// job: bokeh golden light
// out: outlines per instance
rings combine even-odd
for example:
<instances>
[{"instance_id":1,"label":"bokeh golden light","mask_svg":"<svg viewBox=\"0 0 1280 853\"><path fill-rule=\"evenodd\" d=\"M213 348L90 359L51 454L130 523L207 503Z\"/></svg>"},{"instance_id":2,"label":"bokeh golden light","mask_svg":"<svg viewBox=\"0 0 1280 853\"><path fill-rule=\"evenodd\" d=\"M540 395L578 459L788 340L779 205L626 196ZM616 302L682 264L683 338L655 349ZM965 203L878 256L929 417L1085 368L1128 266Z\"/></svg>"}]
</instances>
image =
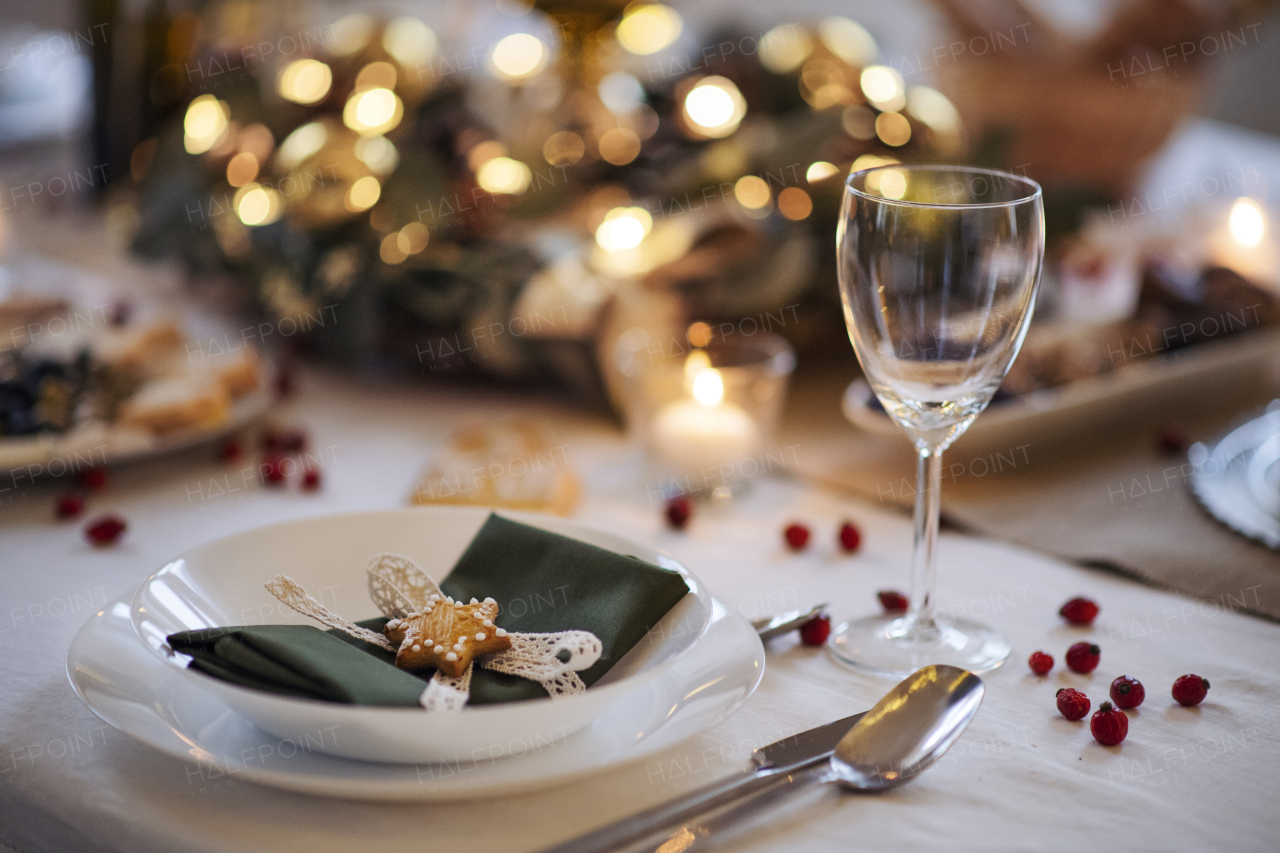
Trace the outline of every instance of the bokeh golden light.
<instances>
[{"instance_id":1,"label":"bokeh golden light","mask_svg":"<svg viewBox=\"0 0 1280 853\"><path fill-rule=\"evenodd\" d=\"M364 137L356 141L354 148L354 152L359 159L374 172L381 175L391 174L399 163L399 155L393 143L383 136Z\"/></svg>"},{"instance_id":2,"label":"bokeh golden light","mask_svg":"<svg viewBox=\"0 0 1280 853\"><path fill-rule=\"evenodd\" d=\"M545 65L547 52L542 43L537 37L527 33L517 33L505 37L495 45L490 57L490 65L499 78L513 82L521 81L533 76Z\"/></svg>"},{"instance_id":3,"label":"bokeh golden light","mask_svg":"<svg viewBox=\"0 0 1280 853\"><path fill-rule=\"evenodd\" d=\"M253 181L258 175L260 165L258 159L252 152L243 151L232 157L228 163L226 171L226 179L232 187L241 187Z\"/></svg>"},{"instance_id":4,"label":"bokeh golden light","mask_svg":"<svg viewBox=\"0 0 1280 853\"><path fill-rule=\"evenodd\" d=\"M379 252L380 257L383 262L392 265L398 264L407 259L408 254L400 248L399 244L400 232L393 232L386 235L381 242Z\"/></svg>"},{"instance_id":5,"label":"bokeh golden light","mask_svg":"<svg viewBox=\"0 0 1280 853\"><path fill-rule=\"evenodd\" d=\"M586 151L585 141L578 134L571 131L563 131L552 134L544 143L543 150L544 157L548 163L554 166L572 165L581 161Z\"/></svg>"},{"instance_id":6,"label":"bokeh golden light","mask_svg":"<svg viewBox=\"0 0 1280 853\"><path fill-rule=\"evenodd\" d=\"M343 121L345 125L363 136L372 136L381 135L395 128L403 118L403 105L399 98L388 88L373 88L354 93L346 103L343 113Z\"/></svg>"},{"instance_id":7,"label":"bokeh golden light","mask_svg":"<svg viewBox=\"0 0 1280 853\"><path fill-rule=\"evenodd\" d=\"M379 199L381 195L381 185L375 176L365 176L355 181L348 190L345 196L344 201L347 209L352 212L359 212L371 208Z\"/></svg>"},{"instance_id":8,"label":"bokeh golden light","mask_svg":"<svg viewBox=\"0 0 1280 853\"><path fill-rule=\"evenodd\" d=\"M217 100L213 95L199 95L189 105L184 118L184 147L189 154L201 154L211 149L225 137L229 124L229 108L226 102Z\"/></svg>"},{"instance_id":9,"label":"bokeh golden light","mask_svg":"<svg viewBox=\"0 0 1280 853\"><path fill-rule=\"evenodd\" d=\"M327 96L332 86L332 72L327 64L310 58L297 60L288 64L281 72L278 84L278 91L283 98L293 102L305 105L315 104Z\"/></svg>"},{"instance_id":10,"label":"bokeh golden light","mask_svg":"<svg viewBox=\"0 0 1280 853\"><path fill-rule=\"evenodd\" d=\"M787 187L779 193L777 202L779 210L785 218L795 221L803 220L808 217L814 208L809 194L799 187Z\"/></svg>"},{"instance_id":11,"label":"bokeh golden light","mask_svg":"<svg viewBox=\"0 0 1280 853\"><path fill-rule=\"evenodd\" d=\"M639 154L641 150L641 142L638 136L631 130L619 127L608 130L601 137L598 143L599 152L602 159L614 165L620 166L632 162Z\"/></svg>"},{"instance_id":12,"label":"bokeh golden light","mask_svg":"<svg viewBox=\"0 0 1280 853\"><path fill-rule=\"evenodd\" d=\"M407 256L419 253L425 249L429 242L429 229L422 222L411 222L404 226L398 233L396 239L396 247Z\"/></svg>"},{"instance_id":13,"label":"bokeh golden light","mask_svg":"<svg viewBox=\"0 0 1280 853\"><path fill-rule=\"evenodd\" d=\"M332 36L329 45L329 52L336 56L347 56L355 53L364 47L369 41L373 33L374 27L373 21L369 16L362 14L353 14L344 17L335 23L331 28Z\"/></svg>"},{"instance_id":14,"label":"bokeh golden light","mask_svg":"<svg viewBox=\"0 0 1280 853\"><path fill-rule=\"evenodd\" d=\"M861 72L860 83L863 92L869 101L882 110L895 111L902 109L906 103L904 82L900 73L894 69L884 65L873 65L866 68Z\"/></svg>"},{"instance_id":15,"label":"bokeh golden light","mask_svg":"<svg viewBox=\"0 0 1280 853\"><path fill-rule=\"evenodd\" d=\"M523 162L502 156L490 159L481 166L476 175L477 182L481 188L490 193L497 194L518 195L524 193L530 185L532 180L531 170Z\"/></svg>"},{"instance_id":16,"label":"bokeh golden light","mask_svg":"<svg viewBox=\"0 0 1280 853\"><path fill-rule=\"evenodd\" d=\"M505 156L508 152L504 144L495 140L485 140L474 145L467 153L467 162L472 171L477 171L486 163L495 158Z\"/></svg>"},{"instance_id":17,"label":"bokeh golden light","mask_svg":"<svg viewBox=\"0 0 1280 853\"><path fill-rule=\"evenodd\" d=\"M947 97L935 89L924 86L914 86L907 90L906 98L907 112L937 133L950 134L958 133L961 128L961 119L958 111Z\"/></svg>"},{"instance_id":18,"label":"bokeh golden light","mask_svg":"<svg viewBox=\"0 0 1280 853\"><path fill-rule=\"evenodd\" d=\"M248 226L259 226L268 225L278 220L284 211L283 199L277 191L269 187L264 187L256 183L249 183L239 189L233 199L233 205L241 221Z\"/></svg>"},{"instance_id":19,"label":"bokeh golden light","mask_svg":"<svg viewBox=\"0 0 1280 853\"><path fill-rule=\"evenodd\" d=\"M837 174L840 170L833 164L826 161L816 161L810 165L806 171L806 179L808 183L812 184Z\"/></svg>"},{"instance_id":20,"label":"bokeh golden light","mask_svg":"<svg viewBox=\"0 0 1280 853\"><path fill-rule=\"evenodd\" d=\"M752 210L761 210L771 203L771 193L766 182L758 176L748 175L740 178L734 185L734 195L737 201L745 208Z\"/></svg>"},{"instance_id":21,"label":"bokeh golden light","mask_svg":"<svg viewBox=\"0 0 1280 853\"><path fill-rule=\"evenodd\" d=\"M746 113L746 103L736 85L725 77L711 76L700 80L692 87L684 98L683 111L693 130L703 137L718 138L727 136L736 130Z\"/></svg>"},{"instance_id":22,"label":"bokeh golden light","mask_svg":"<svg viewBox=\"0 0 1280 853\"><path fill-rule=\"evenodd\" d=\"M292 171L309 157L321 150L327 141L328 133L324 125L319 122L310 122L299 127L289 134L280 145L276 158L276 167L285 172Z\"/></svg>"},{"instance_id":23,"label":"bokeh golden light","mask_svg":"<svg viewBox=\"0 0 1280 853\"><path fill-rule=\"evenodd\" d=\"M613 208L607 213L595 233L595 238L598 245L607 251L620 251L634 248L640 244L652 228L652 216L643 208L637 207Z\"/></svg>"},{"instance_id":24,"label":"bokeh golden light","mask_svg":"<svg viewBox=\"0 0 1280 853\"><path fill-rule=\"evenodd\" d=\"M639 55L653 54L672 44L680 35L683 29L683 22L680 15L672 8L660 3L651 3L630 7L616 28L616 38L628 52Z\"/></svg>"},{"instance_id":25,"label":"bokeh golden light","mask_svg":"<svg viewBox=\"0 0 1280 853\"><path fill-rule=\"evenodd\" d=\"M759 51L761 62L767 69L777 74L790 73L800 66L811 54L814 46L813 39L805 29L797 24L781 24L767 31L760 40Z\"/></svg>"},{"instance_id":26,"label":"bokeh golden light","mask_svg":"<svg viewBox=\"0 0 1280 853\"><path fill-rule=\"evenodd\" d=\"M1239 197L1232 205L1228 220L1228 229L1233 240L1243 246L1251 248L1259 245L1265 236L1266 228L1266 218L1260 205L1253 198Z\"/></svg>"},{"instance_id":27,"label":"bokeh golden light","mask_svg":"<svg viewBox=\"0 0 1280 853\"><path fill-rule=\"evenodd\" d=\"M393 90L397 82L397 73L394 65L388 62L377 61L365 65L357 75L354 89L358 91L367 89L382 88Z\"/></svg>"},{"instance_id":28,"label":"bokeh golden light","mask_svg":"<svg viewBox=\"0 0 1280 853\"><path fill-rule=\"evenodd\" d=\"M885 144L895 147L904 145L910 140L912 131L909 121L902 114L895 112L885 112L878 116L875 123L876 133Z\"/></svg>"},{"instance_id":29,"label":"bokeh golden light","mask_svg":"<svg viewBox=\"0 0 1280 853\"><path fill-rule=\"evenodd\" d=\"M875 41L865 28L848 18L833 16L822 20L819 26L819 36L824 46L843 61L854 67L862 67L874 61L878 51Z\"/></svg>"},{"instance_id":30,"label":"bokeh golden light","mask_svg":"<svg viewBox=\"0 0 1280 853\"><path fill-rule=\"evenodd\" d=\"M424 22L412 17L399 17L390 22L383 33L382 44L385 50L406 69L419 68L432 61L438 50L438 41L434 32Z\"/></svg>"},{"instance_id":31,"label":"bokeh golden light","mask_svg":"<svg viewBox=\"0 0 1280 853\"><path fill-rule=\"evenodd\" d=\"M866 188L871 192L888 199L899 200L905 196L907 188L907 176L903 171L895 169L885 169L868 174L866 181Z\"/></svg>"}]
</instances>

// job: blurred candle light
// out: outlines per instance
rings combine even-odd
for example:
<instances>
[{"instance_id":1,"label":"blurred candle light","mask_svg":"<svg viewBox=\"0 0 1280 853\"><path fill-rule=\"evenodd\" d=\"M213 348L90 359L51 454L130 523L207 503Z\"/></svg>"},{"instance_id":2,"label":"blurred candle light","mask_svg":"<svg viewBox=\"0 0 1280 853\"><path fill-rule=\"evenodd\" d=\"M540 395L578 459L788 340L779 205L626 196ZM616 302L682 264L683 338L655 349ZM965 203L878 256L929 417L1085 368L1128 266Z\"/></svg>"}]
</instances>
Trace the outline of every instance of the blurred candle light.
<instances>
[{"instance_id":1,"label":"blurred candle light","mask_svg":"<svg viewBox=\"0 0 1280 853\"><path fill-rule=\"evenodd\" d=\"M518 195L524 193L532 182L532 173L528 166L522 162L504 156L491 158L479 168L476 177L478 185L487 192L495 194Z\"/></svg>"},{"instance_id":2,"label":"blurred candle light","mask_svg":"<svg viewBox=\"0 0 1280 853\"><path fill-rule=\"evenodd\" d=\"M1240 197L1233 203L1228 220L1228 228L1233 239L1242 246L1248 248L1256 247L1262 242L1266 229L1265 215L1260 205L1250 197Z\"/></svg>"},{"instance_id":3,"label":"blurred candle light","mask_svg":"<svg viewBox=\"0 0 1280 853\"><path fill-rule=\"evenodd\" d=\"M229 124L229 108L226 103L206 94L198 96L189 105L184 118L184 147L189 154L201 154L211 149L225 137Z\"/></svg>"},{"instance_id":4,"label":"blurred candle light","mask_svg":"<svg viewBox=\"0 0 1280 853\"><path fill-rule=\"evenodd\" d=\"M746 113L746 103L736 85L725 77L711 76L699 80L685 97L683 107L684 114L691 124L694 131L703 137L718 138L727 136L736 130Z\"/></svg>"},{"instance_id":5,"label":"blurred candle light","mask_svg":"<svg viewBox=\"0 0 1280 853\"><path fill-rule=\"evenodd\" d=\"M490 57L491 66L500 78L512 82L525 80L537 73L545 63L546 51L541 41L535 36L525 33L517 33L505 37L495 45Z\"/></svg>"},{"instance_id":6,"label":"blurred candle light","mask_svg":"<svg viewBox=\"0 0 1280 853\"><path fill-rule=\"evenodd\" d=\"M595 232L595 238L598 245L606 251L621 251L635 248L641 243L652 228L652 218L646 209L637 207L610 209Z\"/></svg>"},{"instance_id":7,"label":"blurred candle light","mask_svg":"<svg viewBox=\"0 0 1280 853\"><path fill-rule=\"evenodd\" d=\"M279 77L278 90L281 96L290 101L305 105L315 104L320 101L329 93L332 83L332 73L328 65L314 59L301 59L290 63L284 68Z\"/></svg>"},{"instance_id":8,"label":"blurred candle light","mask_svg":"<svg viewBox=\"0 0 1280 853\"><path fill-rule=\"evenodd\" d=\"M639 55L653 54L672 44L681 34L683 27L681 16L672 8L660 3L650 3L642 5L634 5L626 12L616 28L616 38L628 52Z\"/></svg>"},{"instance_id":9,"label":"blurred candle light","mask_svg":"<svg viewBox=\"0 0 1280 853\"><path fill-rule=\"evenodd\" d=\"M695 349L686 360L685 375L692 399L677 399L659 410L653 421L653 445L658 454L680 469L690 472L718 469L723 465L733 466L755 453L760 442L760 429L750 415L740 406L724 400L725 389L721 372L711 366L705 351Z\"/></svg>"}]
</instances>

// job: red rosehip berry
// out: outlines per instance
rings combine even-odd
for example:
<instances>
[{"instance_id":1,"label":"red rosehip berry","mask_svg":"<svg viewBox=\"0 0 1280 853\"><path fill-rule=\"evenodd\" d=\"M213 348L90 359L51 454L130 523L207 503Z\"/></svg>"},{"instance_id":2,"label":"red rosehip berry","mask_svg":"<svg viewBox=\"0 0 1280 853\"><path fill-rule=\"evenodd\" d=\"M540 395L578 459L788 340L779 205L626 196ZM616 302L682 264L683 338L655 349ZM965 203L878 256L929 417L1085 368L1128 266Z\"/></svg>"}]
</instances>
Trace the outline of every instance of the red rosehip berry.
<instances>
[{"instance_id":1,"label":"red rosehip berry","mask_svg":"<svg viewBox=\"0 0 1280 853\"><path fill-rule=\"evenodd\" d=\"M682 530L687 526L692 514L692 502L687 496L678 496L668 501L665 508L665 517L670 527L677 530Z\"/></svg>"},{"instance_id":2,"label":"red rosehip berry","mask_svg":"<svg viewBox=\"0 0 1280 853\"><path fill-rule=\"evenodd\" d=\"M851 554L855 552L859 549L861 542L861 535L859 530L852 522L846 521L840 527L838 535L840 547L846 553Z\"/></svg>"},{"instance_id":3,"label":"red rosehip berry","mask_svg":"<svg viewBox=\"0 0 1280 853\"><path fill-rule=\"evenodd\" d=\"M1096 668L1100 660L1100 648L1095 644L1080 642L1069 647L1065 656L1066 666L1073 671L1082 674L1088 674Z\"/></svg>"},{"instance_id":4,"label":"red rosehip berry","mask_svg":"<svg viewBox=\"0 0 1280 853\"><path fill-rule=\"evenodd\" d=\"M61 495L57 500L55 508L55 513L58 519L67 519L77 517L85 510L85 496L77 492L69 492Z\"/></svg>"},{"instance_id":5,"label":"red rosehip berry","mask_svg":"<svg viewBox=\"0 0 1280 853\"><path fill-rule=\"evenodd\" d=\"M1115 706L1121 709L1131 709L1140 706L1145 698L1145 690L1141 682L1126 675L1122 675L1114 680L1110 687L1110 697Z\"/></svg>"},{"instance_id":6,"label":"red rosehip berry","mask_svg":"<svg viewBox=\"0 0 1280 853\"><path fill-rule=\"evenodd\" d=\"M805 525L797 523L793 523L784 528L784 538L788 547L794 551L801 551L806 547L810 536L810 531Z\"/></svg>"},{"instance_id":7,"label":"red rosehip berry","mask_svg":"<svg viewBox=\"0 0 1280 853\"><path fill-rule=\"evenodd\" d=\"M831 632L830 618L824 614L820 614L807 622L799 628L800 638L805 645L818 646L824 644Z\"/></svg>"},{"instance_id":8,"label":"red rosehip berry","mask_svg":"<svg viewBox=\"0 0 1280 853\"><path fill-rule=\"evenodd\" d=\"M1052 668L1054 664L1054 660L1052 656L1041 651L1037 651L1032 653L1028 661L1029 666L1034 673L1042 676L1048 673Z\"/></svg>"},{"instance_id":9,"label":"red rosehip berry","mask_svg":"<svg viewBox=\"0 0 1280 853\"><path fill-rule=\"evenodd\" d=\"M909 601L907 597L899 592L891 590L878 591L877 595L882 608L887 612L905 611L909 606Z\"/></svg>"},{"instance_id":10,"label":"red rosehip berry","mask_svg":"<svg viewBox=\"0 0 1280 853\"><path fill-rule=\"evenodd\" d=\"M1056 694L1056 706L1060 713L1068 720L1075 721L1082 719L1089 711L1091 703L1086 694L1073 688L1060 688Z\"/></svg>"},{"instance_id":11,"label":"red rosehip berry","mask_svg":"<svg viewBox=\"0 0 1280 853\"><path fill-rule=\"evenodd\" d=\"M218 456L221 461L229 463L237 461L241 459L243 455L243 448L240 441L234 437L223 442L218 449Z\"/></svg>"},{"instance_id":12,"label":"red rosehip berry","mask_svg":"<svg viewBox=\"0 0 1280 853\"><path fill-rule=\"evenodd\" d=\"M1127 737L1128 723L1128 717L1124 712L1112 706L1111 702L1103 702L1094 713L1090 721L1090 730L1096 741L1105 746L1114 746L1119 744Z\"/></svg>"},{"instance_id":13,"label":"red rosehip berry","mask_svg":"<svg viewBox=\"0 0 1280 853\"><path fill-rule=\"evenodd\" d=\"M1078 597L1068 601L1060 608L1059 615L1072 625L1091 625L1099 612L1099 608L1097 604L1088 598Z\"/></svg>"},{"instance_id":14,"label":"red rosehip berry","mask_svg":"<svg viewBox=\"0 0 1280 853\"><path fill-rule=\"evenodd\" d=\"M107 482L106 472L100 468L87 468L79 473L78 478L81 486L91 491L100 491L106 488Z\"/></svg>"},{"instance_id":15,"label":"red rosehip berry","mask_svg":"<svg viewBox=\"0 0 1280 853\"><path fill-rule=\"evenodd\" d=\"M96 547L106 547L116 543L127 529L127 523L118 515L108 514L93 520L85 526L84 532L89 542Z\"/></svg>"},{"instance_id":16,"label":"red rosehip berry","mask_svg":"<svg viewBox=\"0 0 1280 853\"><path fill-rule=\"evenodd\" d=\"M1186 706L1196 706L1206 697L1210 684L1208 680L1193 674L1187 674L1176 679L1172 687L1172 696L1180 704Z\"/></svg>"},{"instance_id":17,"label":"red rosehip berry","mask_svg":"<svg viewBox=\"0 0 1280 853\"><path fill-rule=\"evenodd\" d=\"M321 474L319 469L315 467L309 466L304 471L302 477L301 488L306 491L315 491L319 489L321 485Z\"/></svg>"},{"instance_id":18,"label":"red rosehip berry","mask_svg":"<svg viewBox=\"0 0 1280 853\"><path fill-rule=\"evenodd\" d=\"M263 455L259 468L262 481L267 486L279 486L285 481L285 474L283 469L284 457L276 452L268 452Z\"/></svg>"}]
</instances>

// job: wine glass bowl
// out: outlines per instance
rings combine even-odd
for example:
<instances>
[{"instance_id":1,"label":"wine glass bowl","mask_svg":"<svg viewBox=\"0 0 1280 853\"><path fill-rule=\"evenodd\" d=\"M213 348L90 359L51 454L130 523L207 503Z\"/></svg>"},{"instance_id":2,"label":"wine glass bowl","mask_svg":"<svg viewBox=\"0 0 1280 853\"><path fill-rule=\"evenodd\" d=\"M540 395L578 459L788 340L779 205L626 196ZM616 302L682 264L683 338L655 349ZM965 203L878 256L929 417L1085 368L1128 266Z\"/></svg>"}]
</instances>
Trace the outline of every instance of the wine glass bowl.
<instances>
[{"instance_id":1,"label":"wine glass bowl","mask_svg":"<svg viewBox=\"0 0 1280 853\"><path fill-rule=\"evenodd\" d=\"M965 431L992 398L1022 344L1032 313L1043 258L1044 228L1040 188L1035 182L1015 174L969 167L892 165L855 173L848 177L837 237L839 279L846 324L867 381L885 409L910 438L918 454L911 606L905 615L872 617L842 626L830 639L830 647L840 660L886 675L901 676L928 664L945 663L980 672L996 667L1008 656L1009 644L998 633L966 621L939 619L932 609L942 452Z\"/></svg>"}]
</instances>

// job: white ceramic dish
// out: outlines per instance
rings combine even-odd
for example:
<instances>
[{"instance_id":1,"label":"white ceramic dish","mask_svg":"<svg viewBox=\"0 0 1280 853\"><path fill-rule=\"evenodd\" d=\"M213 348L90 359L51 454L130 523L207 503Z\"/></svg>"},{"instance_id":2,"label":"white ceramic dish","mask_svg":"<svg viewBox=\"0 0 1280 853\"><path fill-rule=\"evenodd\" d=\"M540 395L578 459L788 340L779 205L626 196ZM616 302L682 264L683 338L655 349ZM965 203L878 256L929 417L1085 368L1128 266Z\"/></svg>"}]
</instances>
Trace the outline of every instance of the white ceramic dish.
<instances>
[{"instance_id":1,"label":"white ceramic dish","mask_svg":"<svg viewBox=\"0 0 1280 853\"><path fill-rule=\"evenodd\" d=\"M585 693L556 700L536 700L468 708L457 714L429 714L416 708L373 708L294 698L238 686L187 668L187 657L173 654L165 638L178 631L246 624L316 624L282 605L262 585L279 572L289 575L329 608L353 621L378 615L366 591L365 563L376 553L391 552L411 558L438 582L446 576L491 511L473 507L418 507L295 520L237 534L192 549L144 581L132 600L131 616L136 633L157 658L267 732L282 738L337 726L338 736L316 748L345 758L396 763L417 763L446 760L516 738L534 741L581 730L624 697L646 689L669 666L695 648L711 621L711 601L702 584L677 562L656 550L557 518L503 512L506 516L680 572L691 590L606 676Z\"/></svg>"},{"instance_id":2,"label":"white ceramic dish","mask_svg":"<svg viewBox=\"0 0 1280 853\"><path fill-rule=\"evenodd\" d=\"M991 405L978 417L949 453L953 456L984 455L1033 442L1048 444L1062 440L1077 439L1091 431L1100 431L1115 423L1177 410L1178 406L1202 407L1222 398L1251 391L1275 381L1280 351L1280 328L1261 328L1230 338L1203 343L1122 367L1114 372L1027 394ZM845 418L868 432L901 438L902 431L874 401L872 391L862 378L850 383L841 402Z\"/></svg>"},{"instance_id":3,"label":"white ceramic dish","mask_svg":"<svg viewBox=\"0 0 1280 853\"><path fill-rule=\"evenodd\" d=\"M239 779L310 794L361 800L440 801L491 797L564 782L648 756L719 723L739 708L759 685L766 658L760 639L745 619L713 600L711 620L700 642L640 689L620 698L587 728L572 735L558 731L550 740L528 741L511 735L480 754L460 753L444 762L412 766L353 761L324 754L316 747L342 736L332 729L294 730L286 739L265 734L197 682L165 663L139 642L133 628L129 594L110 601L82 627L70 643L66 666L74 691L99 718L132 737L196 767L178 776L193 784Z\"/></svg>"}]
</instances>

